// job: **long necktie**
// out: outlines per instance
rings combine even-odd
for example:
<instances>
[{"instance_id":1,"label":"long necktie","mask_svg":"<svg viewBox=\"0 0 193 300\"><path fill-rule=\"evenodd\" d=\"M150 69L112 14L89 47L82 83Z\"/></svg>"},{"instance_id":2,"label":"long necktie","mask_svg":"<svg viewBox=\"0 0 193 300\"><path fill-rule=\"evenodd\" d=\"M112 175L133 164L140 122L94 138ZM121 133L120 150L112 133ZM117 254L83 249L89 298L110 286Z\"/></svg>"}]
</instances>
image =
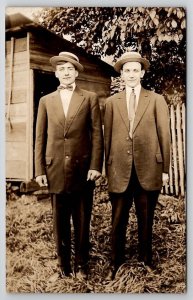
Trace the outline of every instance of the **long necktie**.
<instances>
[{"instance_id":1,"label":"long necktie","mask_svg":"<svg viewBox=\"0 0 193 300\"><path fill-rule=\"evenodd\" d=\"M135 116L136 106L136 97L135 92L133 87L132 89L129 100L129 118L130 128L129 135L131 139L132 137L133 129L133 125Z\"/></svg>"}]
</instances>

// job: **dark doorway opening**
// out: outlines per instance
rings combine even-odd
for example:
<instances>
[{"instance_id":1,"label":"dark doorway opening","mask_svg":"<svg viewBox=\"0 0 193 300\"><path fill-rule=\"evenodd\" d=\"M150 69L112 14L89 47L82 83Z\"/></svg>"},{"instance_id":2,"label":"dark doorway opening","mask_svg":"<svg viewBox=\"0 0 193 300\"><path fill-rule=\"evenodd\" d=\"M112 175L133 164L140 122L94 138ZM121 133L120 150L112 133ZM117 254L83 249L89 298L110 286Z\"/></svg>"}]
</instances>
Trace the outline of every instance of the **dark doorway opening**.
<instances>
[{"instance_id":1,"label":"dark doorway opening","mask_svg":"<svg viewBox=\"0 0 193 300\"><path fill-rule=\"evenodd\" d=\"M58 84L59 86L59 82L58 80L55 76L54 72L49 72L38 70L34 70L34 108L33 115L34 113L33 120L33 145L35 145L35 135L36 123L38 107L40 98L45 95L50 93L57 89ZM33 167L33 175L34 173L34 165Z\"/></svg>"}]
</instances>

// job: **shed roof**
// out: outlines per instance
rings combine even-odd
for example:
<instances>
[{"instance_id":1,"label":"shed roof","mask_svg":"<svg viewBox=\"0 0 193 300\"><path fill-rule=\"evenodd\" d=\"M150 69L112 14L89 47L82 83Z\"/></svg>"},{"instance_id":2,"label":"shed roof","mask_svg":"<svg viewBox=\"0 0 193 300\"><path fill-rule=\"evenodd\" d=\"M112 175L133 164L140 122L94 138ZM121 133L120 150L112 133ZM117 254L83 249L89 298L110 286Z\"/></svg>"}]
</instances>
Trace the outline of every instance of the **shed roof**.
<instances>
[{"instance_id":1,"label":"shed roof","mask_svg":"<svg viewBox=\"0 0 193 300\"><path fill-rule=\"evenodd\" d=\"M51 40L54 36L55 39L59 39L60 44L62 40L64 47L77 54L77 55L81 55L85 57L90 60L97 65L102 69L111 77L111 76L115 77L119 75L110 64L106 63L96 56L86 52L83 48L79 47L75 44L59 36L52 31L49 30L34 21L23 15L19 13L15 13L17 14L10 15L6 15L5 21L6 23L5 25L6 29L5 34L6 32L6 40L10 40L11 36L19 37L23 35L25 33L29 31L30 32L35 32L42 33L42 35L47 35Z\"/></svg>"}]
</instances>

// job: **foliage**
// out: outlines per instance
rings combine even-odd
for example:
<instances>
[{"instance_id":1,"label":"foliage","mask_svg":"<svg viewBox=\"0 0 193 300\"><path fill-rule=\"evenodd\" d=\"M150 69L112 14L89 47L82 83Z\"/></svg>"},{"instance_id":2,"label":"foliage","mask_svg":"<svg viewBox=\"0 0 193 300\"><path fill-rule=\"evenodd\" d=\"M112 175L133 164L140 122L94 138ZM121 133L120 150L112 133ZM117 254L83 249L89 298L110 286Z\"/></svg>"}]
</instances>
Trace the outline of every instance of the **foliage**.
<instances>
[{"instance_id":1,"label":"foliage","mask_svg":"<svg viewBox=\"0 0 193 300\"><path fill-rule=\"evenodd\" d=\"M126 254L126 263L120 268L114 281L110 282L106 280L110 258L111 205L108 198L106 178L101 178L97 183L94 195L94 203L91 224L91 245L89 269L90 273L87 281L75 277L63 279L58 278L58 270L52 226L52 215L50 199L48 198L40 201L33 195L24 195L16 200L9 200L7 203L6 218L7 268L7 292L18 293L120 293L185 293L185 279L186 275L185 266L186 248L185 233L185 216L184 199L177 199L173 197L161 195L156 209L153 236L153 256L155 267L151 270L142 263L138 261L137 240L137 232L136 219L134 207L132 207L127 231Z\"/></svg>"},{"instance_id":2,"label":"foliage","mask_svg":"<svg viewBox=\"0 0 193 300\"><path fill-rule=\"evenodd\" d=\"M164 94L169 102L171 102L171 95L175 97L178 95L179 101L185 101L185 70L186 48L186 18L185 9L181 7L55 7L51 8L46 8L35 17L42 25L59 35L69 39L90 53L98 56L108 62L113 63L124 52L132 49L138 51L151 62L151 68L144 80L144 86ZM117 88L113 86L113 92L117 92Z\"/></svg>"},{"instance_id":3,"label":"foliage","mask_svg":"<svg viewBox=\"0 0 193 300\"><path fill-rule=\"evenodd\" d=\"M10 182L6 181L6 199L9 200L15 200L19 198L19 193L20 195L18 183L14 183L16 184L14 185Z\"/></svg>"}]
</instances>

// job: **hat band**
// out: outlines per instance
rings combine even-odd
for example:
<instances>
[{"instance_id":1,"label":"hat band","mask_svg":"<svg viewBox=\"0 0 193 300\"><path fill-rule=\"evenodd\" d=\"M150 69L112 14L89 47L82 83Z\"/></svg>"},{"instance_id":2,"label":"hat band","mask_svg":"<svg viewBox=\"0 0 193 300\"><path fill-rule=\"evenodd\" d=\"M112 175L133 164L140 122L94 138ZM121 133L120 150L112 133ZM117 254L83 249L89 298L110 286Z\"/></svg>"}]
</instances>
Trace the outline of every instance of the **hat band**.
<instances>
[{"instance_id":1,"label":"hat band","mask_svg":"<svg viewBox=\"0 0 193 300\"><path fill-rule=\"evenodd\" d=\"M64 54L66 55L62 56L64 55L59 55L59 57L63 58L61 57L65 58L66 57L71 59L75 61L75 62L79 62L77 59L69 55Z\"/></svg>"}]
</instances>

